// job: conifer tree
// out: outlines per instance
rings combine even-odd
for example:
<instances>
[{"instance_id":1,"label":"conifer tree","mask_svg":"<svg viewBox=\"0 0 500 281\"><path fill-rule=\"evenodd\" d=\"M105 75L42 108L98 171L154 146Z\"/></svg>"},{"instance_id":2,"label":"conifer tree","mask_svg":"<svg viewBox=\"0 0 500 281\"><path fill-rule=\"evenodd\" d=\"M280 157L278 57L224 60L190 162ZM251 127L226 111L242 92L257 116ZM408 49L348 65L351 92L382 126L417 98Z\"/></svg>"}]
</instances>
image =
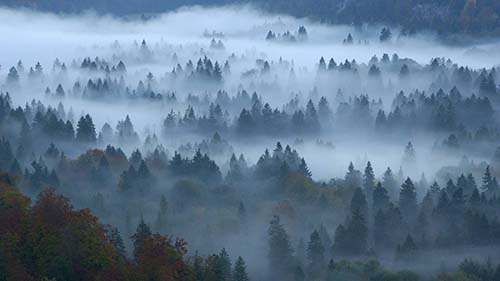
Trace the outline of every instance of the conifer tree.
<instances>
[{"instance_id":1,"label":"conifer tree","mask_svg":"<svg viewBox=\"0 0 500 281\"><path fill-rule=\"evenodd\" d=\"M370 203L372 203L373 194L375 187L375 178L372 166L371 165L370 161L368 161L364 172L363 179L363 185L365 193Z\"/></svg>"},{"instance_id":2,"label":"conifer tree","mask_svg":"<svg viewBox=\"0 0 500 281\"><path fill-rule=\"evenodd\" d=\"M248 276L246 269L246 265L245 262L241 256L239 256L236 261L234 267L232 278L233 281L249 281L250 279Z\"/></svg>"},{"instance_id":3,"label":"conifer tree","mask_svg":"<svg viewBox=\"0 0 500 281\"><path fill-rule=\"evenodd\" d=\"M231 271L232 267L230 257L224 247L220 252L218 256L219 269L221 270L222 278L221 280L226 281L230 281L231 279Z\"/></svg>"},{"instance_id":4,"label":"conifer tree","mask_svg":"<svg viewBox=\"0 0 500 281\"><path fill-rule=\"evenodd\" d=\"M307 166L306 162L305 162L304 158L302 158L299 167L299 173L300 173L306 177L310 178L312 175L312 174Z\"/></svg>"},{"instance_id":5,"label":"conifer tree","mask_svg":"<svg viewBox=\"0 0 500 281\"><path fill-rule=\"evenodd\" d=\"M146 239L152 235L152 233L149 226L145 223L143 218L141 216L141 219L139 225L138 224L135 234L130 238L133 240L134 250L134 257L137 258L137 255L145 240Z\"/></svg>"},{"instance_id":6,"label":"conifer tree","mask_svg":"<svg viewBox=\"0 0 500 281\"><path fill-rule=\"evenodd\" d=\"M390 201L389 196L387 191L382 185L379 181L375 189L374 188L373 197L373 210L376 214L380 209L385 209L388 205Z\"/></svg>"},{"instance_id":7,"label":"conifer tree","mask_svg":"<svg viewBox=\"0 0 500 281\"><path fill-rule=\"evenodd\" d=\"M410 178L407 178L403 184L401 188L399 200L399 206L404 219L409 223L413 223L415 221L417 213L417 201L415 189L414 185Z\"/></svg>"},{"instance_id":8,"label":"conifer tree","mask_svg":"<svg viewBox=\"0 0 500 281\"><path fill-rule=\"evenodd\" d=\"M96 141L96 133L94 125L92 119L89 114L86 115L81 117L77 125L76 139L81 142L86 143L92 143Z\"/></svg>"},{"instance_id":9,"label":"conifer tree","mask_svg":"<svg viewBox=\"0 0 500 281\"><path fill-rule=\"evenodd\" d=\"M310 278L314 280L320 276L324 266L325 260L325 251L324 247L320 238L319 232L315 230L310 236L310 238L307 249L308 265L308 274Z\"/></svg>"},{"instance_id":10,"label":"conifer tree","mask_svg":"<svg viewBox=\"0 0 500 281\"><path fill-rule=\"evenodd\" d=\"M270 222L268 231L269 239L268 241L269 249L268 255L269 259L269 264L270 268L273 273L274 277L280 279L284 277L289 272L292 259L292 255L293 251L290 242L289 237L285 229L280 220L280 216L275 216Z\"/></svg>"},{"instance_id":11,"label":"conifer tree","mask_svg":"<svg viewBox=\"0 0 500 281\"><path fill-rule=\"evenodd\" d=\"M121 255L125 256L126 252L124 243L119 231L117 228L112 228L110 231L109 235L109 239L112 244Z\"/></svg>"}]
</instances>

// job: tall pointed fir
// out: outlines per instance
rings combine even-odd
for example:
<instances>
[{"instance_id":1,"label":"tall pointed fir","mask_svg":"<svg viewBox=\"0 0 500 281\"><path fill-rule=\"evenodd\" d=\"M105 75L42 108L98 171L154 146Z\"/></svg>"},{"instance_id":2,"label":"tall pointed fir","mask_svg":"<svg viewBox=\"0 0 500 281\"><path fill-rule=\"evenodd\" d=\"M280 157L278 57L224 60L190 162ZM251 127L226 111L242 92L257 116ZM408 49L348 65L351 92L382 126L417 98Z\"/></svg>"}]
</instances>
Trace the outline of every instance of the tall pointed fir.
<instances>
[{"instance_id":1,"label":"tall pointed fir","mask_svg":"<svg viewBox=\"0 0 500 281\"><path fill-rule=\"evenodd\" d=\"M316 229L310 236L310 238L307 249L307 256L308 260L307 271L308 275L311 280L315 280L320 278L325 264L325 250L320 237L319 233Z\"/></svg>"},{"instance_id":2,"label":"tall pointed fir","mask_svg":"<svg viewBox=\"0 0 500 281\"><path fill-rule=\"evenodd\" d=\"M268 243L269 248L268 252L269 264L272 279L277 280L284 280L288 275L290 271L290 267L292 263L292 258L293 250L290 243L289 237L283 225L280 220L280 216L275 216L270 222L268 233L269 238Z\"/></svg>"},{"instance_id":3,"label":"tall pointed fir","mask_svg":"<svg viewBox=\"0 0 500 281\"><path fill-rule=\"evenodd\" d=\"M249 281L250 279L248 275L246 270L246 266L245 262L241 256L239 256L236 261L234 267L232 278L233 281Z\"/></svg>"}]
</instances>

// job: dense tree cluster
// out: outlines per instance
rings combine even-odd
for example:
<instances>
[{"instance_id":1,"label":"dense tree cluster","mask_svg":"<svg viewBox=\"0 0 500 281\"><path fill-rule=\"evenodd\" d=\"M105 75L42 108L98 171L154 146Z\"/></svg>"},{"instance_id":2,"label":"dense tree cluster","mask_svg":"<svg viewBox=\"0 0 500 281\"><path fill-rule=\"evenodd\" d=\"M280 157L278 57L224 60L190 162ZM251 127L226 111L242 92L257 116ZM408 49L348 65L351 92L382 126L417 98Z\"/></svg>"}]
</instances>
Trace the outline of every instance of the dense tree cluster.
<instances>
[{"instance_id":1,"label":"dense tree cluster","mask_svg":"<svg viewBox=\"0 0 500 281\"><path fill-rule=\"evenodd\" d=\"M233 268L230 258L224 249L217 255L209 256L205 259L197 255L192 258L186 259L187 247L186 242L180 238L175 239L152 232L149 226L143 220L139 224L135 232L130 238L133 242L133 255L127 254L124 245L124 240L117 229L102 224L88 209L76 210L67 199L52 189L47 189L40 193L32 207L31 201L12 185L14 180L8 174L3 174L0 189L0 219L4 226L0 232L0 280L177 280L225 280L248 281L249 279L244 260L239 256Z\"/></svg>"},{"instance_id":2,"label":"dense tree cluster","mask_svg":"<svg viewBox=\"0 0 500 281\"><path fill-rule=\"evenodd\" d=\"M249 0L241 1L199 0L165 2L154 0L149 0L145 3L138 1L129 1L123 5L114 5L113 1L94 1L82 3L56 3L45 1L34 3L9 0L3 5L16 7L21 6L36 8L40 10L57 12L76 13L91 9L104 13L110 13L124 15L142 13L146 14L162 12L176 9L184 5L221 5L229 3L252 3L274 12L285 13L300 17L306 16L334 23L352 24L375 23L383 22L403 26L403 33L407 34L423 28L433 29L443 33L463 33L481 35L498 34L498 20L500 12L500 5L494 1L432 1L428 0L422 1L414 1L406 0L395 3L388 1L380 1L374 2L366 0L352 1L336 0L332 2L323 2L312 5L306 0L295 0L291 3L285 1Z\"/></svg>"}]
</instances>

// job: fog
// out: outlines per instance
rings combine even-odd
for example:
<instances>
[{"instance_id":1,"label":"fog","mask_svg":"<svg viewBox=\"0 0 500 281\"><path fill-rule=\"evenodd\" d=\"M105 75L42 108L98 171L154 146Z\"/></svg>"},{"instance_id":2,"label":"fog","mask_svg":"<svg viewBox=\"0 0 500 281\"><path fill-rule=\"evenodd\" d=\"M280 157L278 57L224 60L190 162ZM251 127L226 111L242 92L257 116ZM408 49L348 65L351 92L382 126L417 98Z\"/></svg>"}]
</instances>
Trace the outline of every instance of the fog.
<instances>
[{"instance_id":1,"label":"fog","mask_svg":"<svg viewBox=\"0 0 500 281\"><path fill-rule=\"evenodd\" d=\"M216 60L223 61L233 54L238 58L242 58L232 69L231 79L225 78L224 88L233 96L241 84L237 75L253 68L258 58L277 62L280 58L292 64L299 78L299 90L308 93L314 86L319 57L332 58L337 62L354 59L359 63L368 63L372 56L397 53L401 58L409 58L421 64L429 63L432 58L441 57L450 59L457 64L479 69L495 67L500 58L499 43L487 42L469 46L448 46L438 41L435 34L430 33L419 34L411 38L397 38L391 43L378 43L380 26L365 26L361 28L346 26L329 26L287 16L267 14L247 6L218 8L187 7L174 12L157 15L151 20L125 20L108 16L99 16L90 12L80 15L61 16L27 11L0 10L0 16L4 19L0 25L0 32L8 39L2 44L1 73L5 77L10 67L16 65L20 58L26 67L39 62L49 70L56 57L69 66L73 60L81 61L85 57L100 57L106 59L118 54L123 57L133 53L134 44L138 44L144 39L152 48L154 60L127 62L128 71L133 74L126 83L133 86L150 71L157 78L169 72L177 64L170 59L174 52L182 65L189 59L195 60L204 55ZM113 126L128 113L139 133L149 132L159 134L162 120L170 109L165 106L136 106L126 102L114 101L115 105L65 99L62 102L66 109L72 107L76 114L89 113L95 117L96 128L101 128L105 121ZM314 178L323 179L340 175L351 159L352 147L336 144L336 149L328 154L334 162L335 169L325 167L325 162L316 161L314 155L324 153L308 146L303 153L314 168ZM403 140L389 150L383 142L385 151L381 152L375 142L363 151L355 151L355 158L377 159L382 167L397 166L402 152L407 140ZM294 31L301 25L307 26L309 40L297 44L275 43L266 42L265 37L269 29L279 34L288 30ZM56 106L60 101L45 100L41 88L11 94L14 103L21 105L34 98ZM292 94L286 91L276 91L260 95L274 107L281 107ZM223 33L224 50L210 50L210 37L203 36L204 31ZM274 145L276 140L271 140L254 148L243 146L236 148L238 152L253 152L249 159L256 160L264 149ZM399 88L387 93L373 93L368 89L362 89L358 94L369 94L371 98L383 97L388 105ZM350 32L356 40L368 41L365 43L345 46L342 42ZM70 87L76 77L85 83L79 73L70 73L65 86ZM59 81L51 82L49 78L46 85L54 89ZM176 97L185 98L188 92L180 90ZM422 153L429 150L429 144L422 143ZM334 132L331 140L340 139ZM330 97L334 97L335 90L331 89ZM282 78L289 78L287 73Z\"/></svg>"},{"instance_id":2,"label":"fog","mask_svg":"<svg viewBox=\"0 0 500 281\"><path fill-rule=\"evenodd\" d=\"M9 94L12 123L2 127L3 137L8 139L20 165L23 190L34 198L40 190L32 189L31 162L43 158L47 167L57 173L59 189L79 208L90 207L104 223L115 225L128 238L141 218L152 224L157 216L160 196L165 195L169 204L168 226L158 227L159 232L186 238L191 256L196 251L205 256L225 247L233 259L240 255L245 258L253 280L265 279L267 275L267 227L272 215L281 215L294 248L300 239L307 241L312 230L324 225L332 239L339 224L351 221L349 208L355 188L366 188L366 178L361 175L369 162L373 168L374 182L382 182L388 166L396 179L395 196L389 191L391 201L397 202L401 184L409 176L415 184L419 207L434 180L445 190L448 180L456 181L461 174L474 176L479 188L484 170L489 164L495 177L500 170L498 150L500 95L497 88L500 40L478 40L467 45L449 45L431 30L407 36L397 27L391 27L392 35L386 41L381 39L382 25L336 26L264 12L246 5L213 8L189 7L147 18L120 18L88 12L78 15L59 15L23 10L0 9L0 33L3 39L0 48L0 82L3 100ZM176 174L157 163L154 153L163 153L169 161L177 152L190 159L199 151L213 159L221 175L214 177L214 170ZM141 171L132 153L139 148L155 180L138 183L150 189L138 193L125 193L128 167ZM409 268L429 275L443 269L422 259L417 263L393 262L394 246L390 251L380 250L378 256L383 264L397 270ZM109 159L112 172L101 188L93 182L100 157ZM485 251L473 247L474 251L459 250L458 258L440 261L453 270L465 256L481 258ZM20 146L23 150L23 119L31 126L32 146L21 160ZM88 113L96 132L91 140L87 140L82 127ZM105 149L109 145L122 149L128 159L120 163ZM51 143L65 154L51 160L46 151ZM411 218L395 239L402 243L415 219ZM244 202L248 218L244 223L238 221L238 206ZM371 212L367 253L374 248L371 228L376 211ZM350 163L360 172L358 183L346 174ZM257 175L264 172L281 173L284 169L290 169L301 175ZM439 248L440 254L430 251L421 255L435 257L455 254ZM274 171L264 166L266 148L271 156ZM441 228L432 226L431 237L439 240ZM49 116L51 106L56 119L36 117L36 113ZM236 170L243 175L236 181L229 176ZM487 209L491 218L498 214L498 209ZM25 118L15 119L17 106ZM69 137L59 137L59 131L71 132ZM131 253L132 242L126 238L127 250ZM324 197L330 205L318 207ZM438 205L439 194L433 194L434 204ZM372 201L370 192L366 200L371 209ZM189 186L189 190L180 192L179 186ZM49 121L37 131L44 118ZM246 162L235 160L242 154ZM494 90L487 87L491 78ZM269 39L269 31L277 36Z\"/></svg>"},{"instance_id":3,"label":"fog","mask_svg":"<svg viewBox=\"0 0 500 281\"><path fill-rule=\"evenodd\" d=\"M215 31L224 33L224 43L229 54L234 53L238 55L253 53L276 60L280 57L286 60L293 60L298 68L305 67L312 68L320 56L332 57L337 61L348 59L355 59L359 62L367 62L374 54L397 53L402 57L409 57L420 63L428 63L431 58L440 57L449 58L460 65L466 65L476 68L490 68L498 63L499 57L497 42L485 42L471 46L450 47L439 43L436 35L431 33L420 34L412 39L398 40L396 44L378 44L379 26L366 26L360 29L348 26L329 26L311 22L305 19L297 19L284 15L266 14L248 7L235 6L224 8L207 8L195 7L183 8L174 12L157 15L149 21L117 19L111 16L99 16L90 12L77 16L60 16L26 11L0 10L0 14L3 20L0 26L0 30L7 39L2 46L2 66L14 65L20 57L29 65L39 61L44 65L51 64L56 57L63 61L67 61L88 55L96 56L110 53L107 47L115 41L129 46L133 41L146 40L152 46L157 43L173 44L173 46L188 45L207 49L210 38L202 38L203 31ZM301 25L307 26L309 35L308 43L289 46L266 43L264 39L269 30L281 33L287 30L294 31ZM342 41L351 32L355 40L368 40L371 44L344 48ZM165 65L163 70L168 71L170 66Z\"/></svg>"}]
</instances>

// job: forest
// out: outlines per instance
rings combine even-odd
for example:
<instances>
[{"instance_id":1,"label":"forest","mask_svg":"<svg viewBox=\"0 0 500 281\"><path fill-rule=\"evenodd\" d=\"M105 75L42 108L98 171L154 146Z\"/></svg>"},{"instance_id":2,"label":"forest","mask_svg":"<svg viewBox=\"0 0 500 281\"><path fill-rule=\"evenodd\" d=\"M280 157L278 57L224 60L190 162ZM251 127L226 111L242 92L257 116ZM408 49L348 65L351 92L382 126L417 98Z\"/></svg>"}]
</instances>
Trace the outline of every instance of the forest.
<instances>
[{"instance_id":1,"label":"forest","mask_svg":"<svg viewBox=\"0 0 500 281\"><path fill-rule=\"evenodd\" d=\"M303 18L312 18L323 22L361 26L362 24L387 23L402 27L404 32L410 34L423 30L431 30L439 32L443 36L457 35L461 36L452 36L454 41L464 41L460 37L465 34L474 37L492 37L500 35L500 2L493 0L398 0L322 0L318 1L304 0L172 0L168 1L154 0L129 0L125 2L116 0L89 0L85 1L69 0L62 1L40 0L1 0L0 5L8 7L21 7L30 9L60 13L79 13L83 11L90 10L105 14L113 14L123 16L135 15L146 19L163 12L172 11L187 6L197 5L207 7L226 5L250 5L265 11L291 15Z\"/></svg>"},{"instance_id":2,"label":"forest","mask_svg":"<svg viewBox=\"0 0 500 281\"><path fill-rule=\"evenodd\" d=\"M246 6L190 7L144 19L95 14L58 15L46 6L38 7L45 12L22 9L0 9L0 34L9 39L2 43L0 55L0 280L56 281L75 280L185 281L316 280L393 281L500 281L500 66L500 41L475 40L472 45L448 46L437 35L411 31L388 14L384 25L357 10L367 24L362 26L336 25L356 18L323 19L312 10L321 9L322 1L303 10L299 1L293 1L300 12L286 11L290 16L268 13ZM497 32L471 20L469 29L452 32ZM477 1L475 7L487 10L496 1ZM272 12L280 12L281 1L267 3ZM473 4L454 1L454 8ZM415 21L422 29L434 27ZM64 6L69 11L82 7ZM363 1L347 1L360 6Z\"/></svg>"}]
</instances>

